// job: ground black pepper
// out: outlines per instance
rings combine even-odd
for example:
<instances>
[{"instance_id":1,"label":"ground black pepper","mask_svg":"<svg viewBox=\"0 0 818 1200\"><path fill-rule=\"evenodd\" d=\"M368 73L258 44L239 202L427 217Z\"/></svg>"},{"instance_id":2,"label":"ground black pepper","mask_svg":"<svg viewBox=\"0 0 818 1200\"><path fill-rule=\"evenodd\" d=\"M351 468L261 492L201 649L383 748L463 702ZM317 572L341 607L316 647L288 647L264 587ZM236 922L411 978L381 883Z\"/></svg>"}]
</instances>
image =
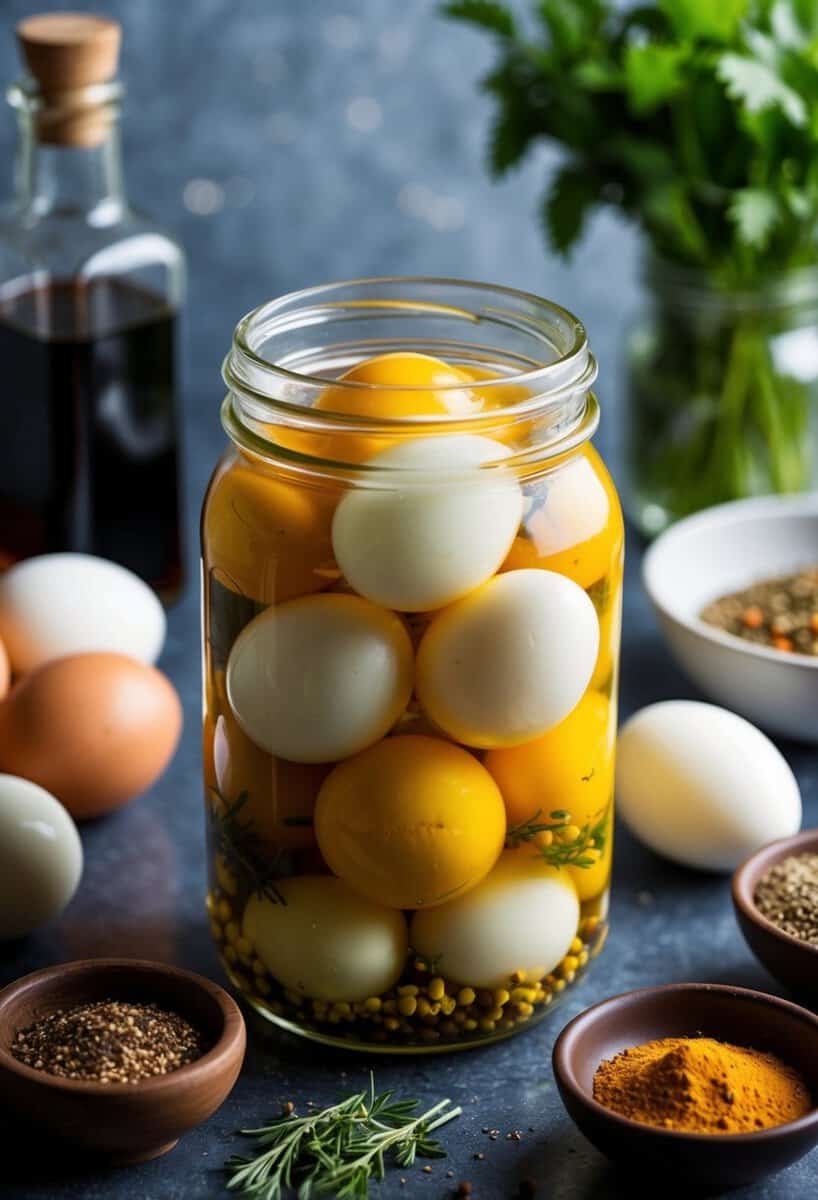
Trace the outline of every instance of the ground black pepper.
<instances>
[{"instance_id":1,"label":"ground black pepper","mask_svg":"<svg viewBox=\"0 0 818 1200\"><path fill-rule=\"evenodd\" d=\"M818 853L805 853L787 857L769 868L756 886L754 900L759 912L784 932L809 944L818 946Z\"/></svg>"},{"instance_id":2,"label":"ground black pepper","mask_svg":"<svg viewBox=\"0 0 818 1200\"><path fill-rule=\"evenodd\" d=\"M27 1066L64 1078L109 1083L136 1083L147 1078L170 1073L200 1057L206 1051L201 1034L181 1016L152 1004L106 1000L83 1004L51 1014L18 1033L12 1048L13 1056Z\"/></svg>"}]
</instances>

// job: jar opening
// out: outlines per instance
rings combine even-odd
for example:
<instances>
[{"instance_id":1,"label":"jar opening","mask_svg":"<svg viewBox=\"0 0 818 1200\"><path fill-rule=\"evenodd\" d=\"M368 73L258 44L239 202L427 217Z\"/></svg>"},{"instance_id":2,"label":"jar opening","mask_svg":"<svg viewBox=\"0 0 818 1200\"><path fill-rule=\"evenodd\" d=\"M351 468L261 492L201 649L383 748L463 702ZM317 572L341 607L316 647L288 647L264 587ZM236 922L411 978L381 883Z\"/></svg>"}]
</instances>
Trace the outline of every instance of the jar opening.
<instances>
[{"instance_id":1,"label":"jar opening","mask_svg":"<svg viewBox=\"0 0 818 1200\"><path fill-rule=\"evenodd\" d=\"M257 308L239 322L222 373L229 390L224 410L225 427L232 439L256 453L292 456L292 430L301 434L296 456L365 468L345 455L344 446L365 435L375 450L381 441L445 433L474 433L514 440L517 453L560 453L558 442L583 423L596 367L582 324L561 306L514 289L448 279L387 278L338 283L293 293ZM480 398L471 410L457 403L457 395L464 392L463 377L429 383L380 383L344 377L349 370L370 358L397 353L429 355L457 371L469 371L468 392ZM409 398L408 413L378 412L378 400L397 390ZM434 391L443 412L419 409L410 398ZM332 437L333 454L327 454L327 440Z\"/></svg>"}]
</instances>

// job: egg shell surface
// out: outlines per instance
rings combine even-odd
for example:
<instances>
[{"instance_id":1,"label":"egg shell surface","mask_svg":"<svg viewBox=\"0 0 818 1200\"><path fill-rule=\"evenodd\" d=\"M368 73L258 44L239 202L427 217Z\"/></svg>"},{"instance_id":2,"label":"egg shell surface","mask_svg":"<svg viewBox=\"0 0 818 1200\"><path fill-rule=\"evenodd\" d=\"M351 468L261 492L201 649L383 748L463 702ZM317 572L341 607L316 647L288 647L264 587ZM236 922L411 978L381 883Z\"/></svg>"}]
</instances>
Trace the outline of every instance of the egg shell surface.
<instances>
[{"instance_id":1,"label":"egg shell surface","mask_svg":"<svg viewBox=\"0 0 818 1200\"><path fill-rule=\"evenodd\" d=\"M329 867L359 893L389 907L408 909L440 904L476 885L494 865L503 847L506 829L505 812L499 789L483 766L469 752L440 739L421 736L391 736L335 767L322 786L315 811L315 828L319 846Z\"/></svg>"},{"instance_id":2,"label":"egg shell surface","mask_svg":"<svg viewBox=\"0 0 818 1200\"><path fill-rule=\"evenodd\" d=\"M483 748L518 745L540 736L565 718L582 698L593 673L599 646L599 624L593 604L585 592L572 580L548 570L526 569L500 574L435 617L422 639L416 660L416 691L425 710L439 727L465 745Z\"/></svg>"},{"instance_id":3,"label":"egg shell surface","mask_svg":"<svg viewBox=\"0 0 818 1200\"><path fill-rule=\"evenodd\" d=\"M5 645L15 674L23 674L56 657L95 651L107 651L125 655L151 665L160 657L167 627L164 611L155 593L136 574L108 560L80 553L56 553L30 558L0 574L0 639Z\"/></svg>"},{"instance_id":4,"label":"egg shell surface","mask_svg":"<svg viewBox=\"0 0 818 1200\"><path fill-rule=\"evenodd\" d=\"M377 905L352 891L342 880L326 875L307 875L278 881L276 886L287 903L279 904L257 895L248 901L243 918L243 931L270 972L285 987L310 998L350 1002L378 995L395 985L404 968L408 947L406 920L400 912Z\"/></svg>"},{"instance_id":5,"label":"egg shell surface","mask_svg":"<svg viewBox=\"0 0 818 1200\"><path fill-rule=\"evenodd\" d=\"M418 612L438 609L467 594L495 573L505 558L521 522L523 495L512 473L482 466L509 457L509 449L492 439L473 435L419 437L394 446L368 461L368 468L384 468L383 478L347 492L336 509L332 529L332 540L337 563L354 590L376 603L399 611Z\"/></svg>"},{"instance_id":6,"label":"egg shell surface","mask_svg":"<svg viewBox=\"0 0 818 1200\"><path fill-rule=\"evenodd\" d=\"M5 647L0 640L0 701L6 696L10 685L11 675L11 669L7 653Z\"/></svg>"},{"instance_id":7,"label":"egg shell surface","mask_svg":"<svg viewBox=\"0 0 818 1200\"><path fill-rule=\"evenodd\" d=\"M33 781L57 796L76 819L95 817L119 806L150 787L167 766L175 750L182 728L182 711L177 692L157 669L116 653L88 653L52 660L21 679L0 707L0 769Z\"/></svg>"},{"instance_id":8,"label":"egg shell surface","mask_svg":"<svg viewBox=\"0 0 818 1200\"><path fill-rule=\"evenodd\" d=\"M437 970L446 978L471 987L492 988L506 985L514 972L525 971L527 981L535 982L554 969L566 954L576 933L580 915L579 900L570 874L546 864L529 846L505 851L488 877L466 894L440 906L415 912L410 925L410 942L414 951L424 958L435 961Z\"/></svg>"},{"instance_id":9,"label":"egg shell surface","mask_svg":"<svg viewBox=\"0 0 818 1200\"><path fill-rule=\"evenodd\" d=\"M26 935L59 913L72 898L82 874L83 852L76 826L63 806L48 792L33 782L3 773L0 777L0 939L10 939Z\"/></svg>"},{"instance_id":10,"label":"egg shell surface","mask_svg":"<svg viewBox=\"0 0 818 1200\"><path fill-rule=\"evenodd\" d=\"M801 799L798 784L787 762L771 741L748 721L720 707L696 701L676 700L649 705L630 717L618 737L616 783L619 812L636 836L655 852L685 866L719 872L731 871L766 842L794 834L801 824Z\"/></svg>"},{"instance_id":11,"label":"egg shell surface","mask_svg":"<svg viewBox=\"0 0 818 1200\"><path fill-rule=\"evenodd\" d=\"M227 688L230 705L242 729L262 750L296 762L331 762L353 755L384 736L408 703L412 685L413 663L411 640L400 618L356 596L333 593L305 597L263 611L244 628L231 649L227 670Z\"/></svg>"}]
</instances>

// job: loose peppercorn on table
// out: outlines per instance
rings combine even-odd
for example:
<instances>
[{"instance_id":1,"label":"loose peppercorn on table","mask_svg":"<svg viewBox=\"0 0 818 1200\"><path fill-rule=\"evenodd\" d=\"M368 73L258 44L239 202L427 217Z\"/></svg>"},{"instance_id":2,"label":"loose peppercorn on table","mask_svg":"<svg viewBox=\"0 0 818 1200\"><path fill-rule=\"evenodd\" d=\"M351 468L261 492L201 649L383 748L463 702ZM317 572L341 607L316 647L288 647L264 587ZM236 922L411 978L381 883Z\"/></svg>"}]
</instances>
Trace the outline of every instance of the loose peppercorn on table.
<instances>
[{"instance_id":1,"label":"loose peppercorn on table","mask_svg":"<svg viewBox=\"0 0 818 1200\"><path fill-rule=\"evenodd\" d=\"M210 925L230 978L259 1011L292 1030L326 1041L392 1051L442 1050L503 1037L534 1023L582 975L605 940L612 843L613 774L623 545L622 515L610 477L589 440L596 427L595 364L580 322L554 304L508 289L448 281L377 280L313 289L271 302L240 322L224 370L229 390L221 418L232 443L210 482L202 519L205 684L204 767L211 856Z\"/></svg>"}]
</instances>

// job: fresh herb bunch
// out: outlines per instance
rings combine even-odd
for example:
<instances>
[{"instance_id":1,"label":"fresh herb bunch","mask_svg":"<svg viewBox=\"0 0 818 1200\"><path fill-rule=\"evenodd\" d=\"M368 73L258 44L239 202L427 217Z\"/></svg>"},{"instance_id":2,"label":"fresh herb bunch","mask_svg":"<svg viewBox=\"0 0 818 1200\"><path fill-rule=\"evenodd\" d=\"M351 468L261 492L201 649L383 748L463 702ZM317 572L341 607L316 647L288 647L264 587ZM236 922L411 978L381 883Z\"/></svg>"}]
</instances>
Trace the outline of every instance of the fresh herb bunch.
<instances>
[{"instance_id":1,"label":"fresh herb bunch","mask_svg":"<svg viewBox=\"0 0 818 1200\"><path fill-rule=\"evenodd\" d=\"M242 812L249 799L249 792L243 791L234 802L229 802L214 788L208 806L208 820L215 851L224 861L229 870L247 883L251 891L275 903L286 905L286 901L275 881L285 873L283 856L280 851L268 857L261 848L260 837L253 822L242 818Z\"/></svg>"},{"instance_id":2,"label":"fresh herb bunch","mask_svg":"<svg viewBox=\"0 0 818 1200\"><path fill-rule=\"evenodd\" d=\"M545 199L544 220L554 248L567 253L580 236L587 215L595 207L609 203L639 222L662 257L710 271L731 286L755 284L761 274L816 262L814 236L818 212L818 6L811 0L663 0L624 7L609 0L540 0L533 6L540 26L532 36L521 31L510 6L488 0L456 0L445 7L449 14L489 30L499 42L500 63L484 83L499 105L491 146L491 166L498 176L520 161L537 138L561 144L567 156Z\"/></svg>"},{"instance_id":3,"label":"fresh herb bunch","mask_svg":"<svg viewBox=\"0 0 818 1200\"><path fill-rule=\"evenodd\" d=\"M778 286L792 272L818 263L818 5L812 0L661 0L624 6L611 0L535 0L533 28L524 30L510 5L489 0L453 0L444 11L492 33L500 61L484 83L498 106L489 155L494 174L507 172L541 139L561 147L565 156L544 198L543 219L552 247L566 255L579 239L592 210L613 205L644 231L656 261L686 272L676 280L662 271L653 341L633 360L631 466L635 497L656 523L648 533L677 516L724 499L765 491L793 491L809 486L811 475L810 413L815 409L815 381L776 361L771 345L779 334L817 320L818 289L813 281L799 295Z\"/></svg>"},{"instance_id":4,"label":"fresh herb bunch","mask_svg":"<svg viewBox=\"0 0 818 1200\"><path fill-rule=\"evenodd\" d=\"M301 1117L291 1110L264 1127L241 1132L255 1139L260 1151L253 1159L234 1155L225 1165L230 1175L227 1188L253 1200L280 1200L286 1189L294 1189L299 1200L331 1194L339 1200L367 1200L370 1182L384 1179L388 1160L401 1167L411 1167L417 1157L432 1158L445 1157L445 1152L430 1133L460 1115L462 1110L444 1099L418 1116L418 1100L396 1098L391 1090L377 1095L372 1074L369 1088L322 1110Z\"/></svg>"}]
</instances>

